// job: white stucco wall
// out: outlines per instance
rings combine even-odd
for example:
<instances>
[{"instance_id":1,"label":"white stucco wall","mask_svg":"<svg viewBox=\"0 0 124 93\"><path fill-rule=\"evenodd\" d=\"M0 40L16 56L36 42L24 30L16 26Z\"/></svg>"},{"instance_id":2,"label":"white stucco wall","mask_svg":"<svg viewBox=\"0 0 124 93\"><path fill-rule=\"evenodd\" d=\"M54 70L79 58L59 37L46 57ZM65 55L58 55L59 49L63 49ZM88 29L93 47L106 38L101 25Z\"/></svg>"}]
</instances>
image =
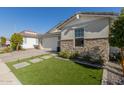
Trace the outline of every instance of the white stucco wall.
<instances>
[{"instance_id":1,"label":"white stucco wall","mask_svg":"<svg viewBox=\"0 0 124 93\"><path fill-rule=\"evenodd\" d=\"M70 39L74 39L75 36L74 29L77 28L83 27L85 31L84 32L84 38L106 38L108 37L109 29L109 18L100 17L86 16L88 17L84 16L82 17L79 18L81 19L76 19L66 25L62 31L61 36L61 40Z\"/></svg>"},{"instance_id":2,"label":"white stucco wall","mask_svg":"<svg viewBox=\"0 0 124 93\"><path fill-rule=\"evenodd\" d=\"M34 45L38 45L38 39L37 38L33 38L23 37L23 42L22 47L25 48L34 48ZM27 39L26 41L25 43L25 39Z\"/></svg>"},{"instance_id":3,"label":"white stucco wall","mask_svg":"<svg viewBox=\"0 0 124 93\"><path fill-rule=\"evenodd\" d=\"M48 49L54 51L56 51L58 46L58 37L46 37L42 39L42 44L43 48Z\"/></svg>"}]
</instances>

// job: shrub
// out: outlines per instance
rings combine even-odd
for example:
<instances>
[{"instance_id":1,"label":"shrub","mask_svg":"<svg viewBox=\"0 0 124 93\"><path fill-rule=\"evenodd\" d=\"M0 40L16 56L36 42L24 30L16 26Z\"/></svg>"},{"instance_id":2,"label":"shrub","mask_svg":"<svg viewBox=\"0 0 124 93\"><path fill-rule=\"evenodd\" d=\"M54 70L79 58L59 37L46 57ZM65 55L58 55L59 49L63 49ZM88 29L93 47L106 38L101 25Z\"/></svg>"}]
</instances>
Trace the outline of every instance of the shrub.
<instances>
[{"instance_id":1,"label":"shrub","mask_svg":"<svg viewBox=\"0 0 124 93\"><path fill-rule=\"evenodd\" d=\"M98 57L100 58L96 58L92 57L91 61L95 62L93 63L103 64L104 61L103 60L101 56Z\"/></svg>"},{"instance_id":2,"label":"shrub","mask_svg":"<svg viewBox=\"0 0 124 93\"><path fill-rule=\"evenodd\" d=\"M65 51L61 51L60 53L59 51L59 56L65 58L69 58L67 59L71 58L75 58L79 56L79 54L76 50L76 52Z\"/></svg>"},{"instance_id":3,"label":"shrub","mask_svg":"<svg viewBox=\"0 0 124 93\"><path fill-rule=\"evenodd\" d=\"M92 59L92 57L88 55L86 55L81 58L86 61L91 61Z\"/></svg>"},{"instance_id":4,"label":"shrub","mask_svg":"<svg viewBox=\"0 0 124 93\"><path fill-rule=\"evenodd\" d=\"M76 58L80 55L78 51L73 51L75 52L71 52L70 57L71 58Z\"/></svg>"},{"instance_id":5,"label":"shrub","mask_svg":"<svg viewBox=\"0 0 124 93\"><path fill-rule=\"evenodd\" d=\"M7 53L12 51L13 50L9 47L5 47L3 50L4 53Z\"/></svg>"},{"instance_id":6,"label":"shrub","mask_svg":"<svg viewBox=\"0 0 124 93\"><path fill-rule=\"evenodd\" d=\"M121 59L120 53L112 53L109 55L110 61L115 61L119 62Z\"/></svg>"},{"instance_id":7,"label":"shrub","mask_svg":"<svg viewBox=\"0 0 124 93\"><path fill-rule=\"evenodd\" d=\"M66 51L61 51L60 53L59 51L59 56L65 58L70 58L70 52Z\"/></svg>"},{"instance_id":8,"label":"shrub","mask_svg":"<svg viewBox=\"0 0 124 93\"><path fill-rule=\"evenodd\" d=\"M103 61L101 57L100 55L98 59L97 57L97 59L89 55L86 55L82 57L82 60L87 61L91 61L89 62L101 64L103 63Z\"/></svg>"}]
</instances>

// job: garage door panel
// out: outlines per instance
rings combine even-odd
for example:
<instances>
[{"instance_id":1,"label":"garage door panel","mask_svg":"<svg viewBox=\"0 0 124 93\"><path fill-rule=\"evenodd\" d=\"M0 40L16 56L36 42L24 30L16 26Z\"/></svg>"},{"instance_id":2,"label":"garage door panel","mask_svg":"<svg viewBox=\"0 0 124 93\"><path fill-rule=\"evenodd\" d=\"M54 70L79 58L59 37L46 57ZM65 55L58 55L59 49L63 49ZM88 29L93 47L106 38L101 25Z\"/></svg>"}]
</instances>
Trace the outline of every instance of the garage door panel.
<instances>
[{"instance_id":1,"label":"garage door panel","mask_svg":"<svg viewBox=\"0 0 124 93\"><path fill-rule=\"evenodd\" d=\"M57 43L58 45L58 37L52 37L50 38L44 38L42 42L44 48L48 48L54 51L56 51L58 46Z\"/></svg>"}]
</instances>

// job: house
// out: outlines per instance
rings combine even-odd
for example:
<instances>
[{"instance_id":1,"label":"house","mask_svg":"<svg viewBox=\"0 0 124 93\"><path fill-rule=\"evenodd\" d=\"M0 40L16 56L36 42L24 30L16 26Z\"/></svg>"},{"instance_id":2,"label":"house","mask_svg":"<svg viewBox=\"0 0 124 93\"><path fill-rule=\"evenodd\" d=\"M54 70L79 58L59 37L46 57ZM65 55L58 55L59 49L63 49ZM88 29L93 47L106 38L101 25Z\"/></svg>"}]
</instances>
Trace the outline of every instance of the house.
<instances>
[{"instance_id":1,"label":"house","mask_svg":"<svg viewBox=\"0 0 124 93\"><path fill-rule=\"evenodd\" d=\"M93 56L94 58L97 57L102 58L105 62L108 61L109 57L109 44L108 39L110 30L111 22L112 22L115 17L116 19L117 14L108 12L80 12L82 13L78 13L72 16L63 22L59 24L54 27L43 36L42 37L42 47L47 48L50 50L55 51L60 48L60 51L66 50L71 51L79 51L82 56L87 55Z\"/></svg>"},{"instance_id":2,"label":"house","mask_svg":"<svg viewBox=\"0 0 124 93\"><path fill-rule=\"evenodd\" d=\"M59 41L60 43L59 39L60 41L60 32L58 32L57 28L56 30L57 25L58 27L60 23L58 24L45 34L41 36L41 46L45 49L52 51L57 51L57 48L61 47L60 46Z\"/></svg>"},{"instance_id":3,"label":"house","mask_svg":"<svg viewBox=\"0 0 124 93\"><path fill-rule=\"evenodd\" d=\"M38 40L38 33L30 31L31 30L25 30L19 33L23 36L23 42L22 47L25 49L34 48L34 47L39 45Z\"/></svg>"},{"instance_id":4,"label":"house","mask_svg":"<svg viewBox=\"0 0 124 93\"><path fill-rule=\"evenodd\" d=\"M6 38L6 44L4 45L9 46L10 46L10 39L8 38Z\"/></svg>"}]
</instances>

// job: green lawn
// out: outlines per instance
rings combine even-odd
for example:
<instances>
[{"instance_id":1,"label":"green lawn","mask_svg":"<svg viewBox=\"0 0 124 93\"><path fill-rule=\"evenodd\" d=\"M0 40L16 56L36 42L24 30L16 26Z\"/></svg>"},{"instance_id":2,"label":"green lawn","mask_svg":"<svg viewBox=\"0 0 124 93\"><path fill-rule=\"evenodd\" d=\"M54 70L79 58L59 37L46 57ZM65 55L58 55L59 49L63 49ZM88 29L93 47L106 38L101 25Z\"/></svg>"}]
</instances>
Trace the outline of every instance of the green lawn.
<instances>
[{"instance_id":1,"label":"green lawn","mask_svg":"<svg viewBox=\"0 0 124 93\"><path fill-rule=\"evenodd\" d=\"M54 85L58 84L63 85L71 85L75 84L77 85L90 84L94 85L95 84L101 84L102 73L102 69L99 69L88 67L74 63L73 61L65 61L58 59L54 58L50 58L50 59L45 60L39 63L36 63L31 65L24 68L19 69L15 69L12 65L16 63L18 63L18 61L14 62L8 62L7 64L12 71L21 82L23 84L33 85L35 84L39 85L40 84L47 84Z\"/></svg>"}]
</instances>

